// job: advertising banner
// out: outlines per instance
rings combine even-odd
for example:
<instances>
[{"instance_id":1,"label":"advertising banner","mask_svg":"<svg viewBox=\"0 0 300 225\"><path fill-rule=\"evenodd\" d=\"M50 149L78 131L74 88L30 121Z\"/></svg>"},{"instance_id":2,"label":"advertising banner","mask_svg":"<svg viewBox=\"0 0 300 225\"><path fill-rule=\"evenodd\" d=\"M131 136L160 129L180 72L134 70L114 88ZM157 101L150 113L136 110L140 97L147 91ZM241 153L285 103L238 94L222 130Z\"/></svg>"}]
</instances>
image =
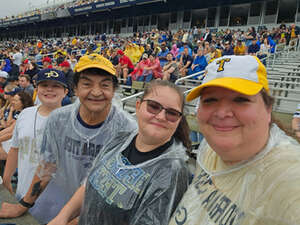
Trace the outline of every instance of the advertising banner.
<instances>
[{"instance_id":1,"label":"advertising banner","mask_svg":"<svg viewBox=\"0 0 300 225\"><path fill-rule=\"evenodd\" d=\"M95 6L93 2L92 4L90 4L74 7L73 8L69 8L69 11L71 15L82 14L90 12L94 10L95 8Z\"/></svg>"}]
</instances>

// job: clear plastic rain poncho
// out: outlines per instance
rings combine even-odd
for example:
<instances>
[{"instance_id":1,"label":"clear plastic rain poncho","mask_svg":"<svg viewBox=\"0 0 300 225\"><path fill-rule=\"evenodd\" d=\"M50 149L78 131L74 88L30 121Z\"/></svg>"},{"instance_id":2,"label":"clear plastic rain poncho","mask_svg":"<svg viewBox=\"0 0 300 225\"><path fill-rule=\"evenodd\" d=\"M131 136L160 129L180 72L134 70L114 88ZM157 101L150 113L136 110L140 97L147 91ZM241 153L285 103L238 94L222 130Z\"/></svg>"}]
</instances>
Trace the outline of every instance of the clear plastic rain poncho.
<instances>
[{"instance_id":1,"label":"clear plastic rain poncho","mask_svg":"<svg viewBox=\"0 0 300 225\"><path fill-rule=\"evenodd\" d=\"M133 166L122 153L131 142L136 135L134 132L130 137L126 136L118 140L110 146L105 147L110 152L95 160L95 164L86 182L86 187L84 204L82 208L79 224L82 225L167 225L170 218L180 200L187 189L190 174L185 162L187 157L185 153L186 148L180 143L174 140L173 144L159 156L155 158Z\"/></svg>"},{"instance_id":2,"label":"clear plastic rain poncho","mask_svg":"<svg viewBox=\"0 0 300 225\"><path fill-rule=\"evenodd\" d=\"M103 146L124 133L127 133L137 129L135 120L127 113L117 107L113 104L107 118L100 127L93 129L87 128L80 123L78 117L79 101L76 101L74 104L63 107L55 111L50 115L45 128L43 140L41 148L41 155L40 164L42 168L39 172L40 178L45 180L49 179L50 181L43 193L39 197L31 210L31 214L41 222L45 224L55 216L72 196L82 182L86 177L96 156L101 153Z\"/></svg>"},{"instance_id":3,"label":"clear plastic rain poncho","mask_svg":"<svg viewBox=\"0 0 300 225\"><path fill-rule=\"evenodd\" d=\"M220 158L208 145L205 141L200 147L200 151L198 155L196 173L192 183L189 187L171 220L169 225L260 225L300 225L300 146L295 140L287 136L274 123L271 129L268 143L264 149L253 158L237 165L227 166Z\"/></svg>"}]
</instances>

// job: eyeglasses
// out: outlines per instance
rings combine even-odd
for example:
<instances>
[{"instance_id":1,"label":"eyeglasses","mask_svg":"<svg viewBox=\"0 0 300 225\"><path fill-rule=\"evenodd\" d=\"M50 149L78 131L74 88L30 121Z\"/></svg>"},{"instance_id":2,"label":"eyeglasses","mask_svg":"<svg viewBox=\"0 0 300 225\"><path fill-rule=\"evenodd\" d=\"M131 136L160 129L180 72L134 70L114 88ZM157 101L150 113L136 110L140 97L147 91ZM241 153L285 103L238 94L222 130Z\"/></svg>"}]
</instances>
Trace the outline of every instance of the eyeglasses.
<instances>
[{"instance_id":1,"label":"eyeglasses","mask_svg":"<svg viewBox=\"0 0 300 225\"><path fill-rule=\"evenodd\" d=\"M142 100L143 103L145 101L147 104L147 108L146 106L147 112L148 112L155 115L159 114L164 108L165 112L166 120L168 120L170 122L176 122L182 115L182 113L174 109L170 108L166 108L164 107L159 103L153 100L147 99Z\"/></svg>"}]
</instances>

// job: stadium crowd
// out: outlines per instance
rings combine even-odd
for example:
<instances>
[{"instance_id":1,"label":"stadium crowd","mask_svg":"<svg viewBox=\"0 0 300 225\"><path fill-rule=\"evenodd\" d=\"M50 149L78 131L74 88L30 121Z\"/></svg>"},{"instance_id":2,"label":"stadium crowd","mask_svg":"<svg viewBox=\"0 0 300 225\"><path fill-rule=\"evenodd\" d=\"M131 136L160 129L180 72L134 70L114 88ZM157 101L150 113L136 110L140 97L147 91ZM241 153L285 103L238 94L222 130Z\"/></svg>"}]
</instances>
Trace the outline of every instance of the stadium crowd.
<instances>
[{"instance_id":1,"label":"stadium crowd","mask_svg":"<svg viewBox=\"0 0 300 225\"><path fill-rule=\"evenodd\" d=\"M265 60L268 55L274 52L277 44L297 45L300 29L293 24L288 27L283 24L271 30L250 28L246 31L226 29L214 32L209 29L180 30L176 32L153 30L149 32L139 32L127 37L116 35L99 34L92 36L50 39L7 41L1 43L0 50L0 107L0 159L8 161L1 168L4 186L13 194L15 190L11 183L17 183L16 196L20 204L3 203L0 212L0 217L8 218L20 216L28 211L42 224L65 224L80 215L79 224L169 224L178 224L184 207L189 224L196 224L196 220L206 225L209 219L227 218L224 209L217 218L215 208L204 206L211 204L209 198L214 198L219 188L225 195L214 200L220 205L225 204L233 210L230 216L231 221L246 220L245 224L268 224L271 220L275 224L293 224L300 219L297 212L299 199L291 204L284 204L282 212L277 208L286 196L290 203L298 190L288 187L291 195L283 194L285 188L276 188L279 184L289 182L296 184L300 173L290 172L289 165L299 169L300 158L295 140L286 136L271 119L273 101L269 93ZM203 84L192 91L187 98L191 100L201 97L197 113L205 140L204 153L200 156L192 185L189 171L185 164L191 144L187 122L184 113L184 96L174 83L178 78L193 74L193 79L203 79ZM129 86L135 80L147 83L144 95L136 102L137 122L111 101L119 83ZM261 191L251 177L260 173L256 168L266 172L267 177L259 178L262 186L277 177L270 189L272 193ZM201 200L202 213L197 214L201 185L213 192ZM244 130L223 139L220 134L239 127L243 122ZM249 187L256 195L252 205L247 203L251 198L251 193L246 191L247 184L238 179L249 182ZM284 157L292 163L280 163L280 170L273 163L279 157ZM280 196L273 200L270 209L267 202L274 192ZM216 80L220 79L214 71L221 72L224 83L220 84ZM285 172L288 180L282 179L278 171ZM206 70L208 75L203 78L198 72ZM238 186L230 187L231 181L237 181ZM264 167L267 163L275 174ZM224 70L226 62L231 66ZM229 123L221 126L223 120ZM241 146L245 151L237 151ZM243 208L238 209L234 202ZM287 148L284 155L281 150ZM234 80L229 81L234 73ZM296 124L294 131L299 131ZM215 134L210 128L214 126ZM234 188L239 191L230 192ZM250 81L244 82L245 77ZM227 118L237 116L231 120ZM261 211L255 209L260 206Z\"/></svg>"},{"instance_id":2,"label":"stadium crowd","mask_svg":"<svg viewBox=\"0 0 300 225\"><path fill-rule=\"evenodd\" d=\"M60 9L64 9L86 5L95 2L93 3L104 1L102 0L75 0L66 3L52 6L47 5L47 7L41 8L36 8L32 10L21 13L17 15L7 16L3 18L0 18L0 21L8 21L16 19L19 19L32 16L41 15L47 13L55 12L56 11ZM47 3L49 2L48 0Z\"/></svg>"},{"instance_id":3,"label":"stadium crowd","mask_svg":"<svg viewBox=\"0 0 300 225\"><path fill-rule=\"evenodd\" d=\"M1 43L1 49L0 53L1 63L1 70L9 74L9 79L16 79L19 74L27 74L32 79L39 69L51 67L62 69L66 72L71 73L70 69L73 69L80 56L93 53L100 54L111 60L117 71L118 78L126 79L122 82L130 85L133 80L148 81L153 78L157 78L174 81L178 78L204 70L207 64L219 57L226 55L255 55L262 60L275 51L275 46L280 43L295 44L299 33L299 28L293 24L289 27L283 24L271 30L263 29L256 31L254 27L250 28L245 32L240 30L220 30L214 33L208 29L203 30L196 28L189 30L180 30L175 33L168 31L153 30L150 32L136 33L128 37L121 37L117 35L106 35L105 33L101 35L56 39L47 39L20 41L8 41ZM265 63L265 59L261 62Z\"/></svg>"}]
</instances>

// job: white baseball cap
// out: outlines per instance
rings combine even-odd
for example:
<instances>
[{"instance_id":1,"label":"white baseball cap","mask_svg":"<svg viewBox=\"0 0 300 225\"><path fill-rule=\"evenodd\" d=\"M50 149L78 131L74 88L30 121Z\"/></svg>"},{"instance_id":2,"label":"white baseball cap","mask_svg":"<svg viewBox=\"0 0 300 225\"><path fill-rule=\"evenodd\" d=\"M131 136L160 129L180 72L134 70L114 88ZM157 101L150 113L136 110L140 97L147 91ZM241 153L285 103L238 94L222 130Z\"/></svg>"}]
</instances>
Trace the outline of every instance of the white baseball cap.
<instances>
[{"instance_id":1,"label":"white baseball cap","mask_svg":"<svg viewBox=\"0 0 300 225\"><path fill-rule=\"evenodd\" d=\"M8 73L4 71L0 71L0 77L7 79L8 77Z\"/></svg>"},{"instance_id":2,"label":"white baseball cap","mask_svg":"<svg viewBox=\"0 0 300 225\"><path fill-rule=\"evenodd\" d=\"M186 97L187 101L191 101L201 95L201 91L206 87L216 86L221 87L235 91L249 96L254 95L258 93L263 89L269 92L268 82L267 77L267 72L265 67L256 56L245 55L247 56L226 56L216 59L207 66L202 84L192 90Z\"/></svg>"}]
</instances>

